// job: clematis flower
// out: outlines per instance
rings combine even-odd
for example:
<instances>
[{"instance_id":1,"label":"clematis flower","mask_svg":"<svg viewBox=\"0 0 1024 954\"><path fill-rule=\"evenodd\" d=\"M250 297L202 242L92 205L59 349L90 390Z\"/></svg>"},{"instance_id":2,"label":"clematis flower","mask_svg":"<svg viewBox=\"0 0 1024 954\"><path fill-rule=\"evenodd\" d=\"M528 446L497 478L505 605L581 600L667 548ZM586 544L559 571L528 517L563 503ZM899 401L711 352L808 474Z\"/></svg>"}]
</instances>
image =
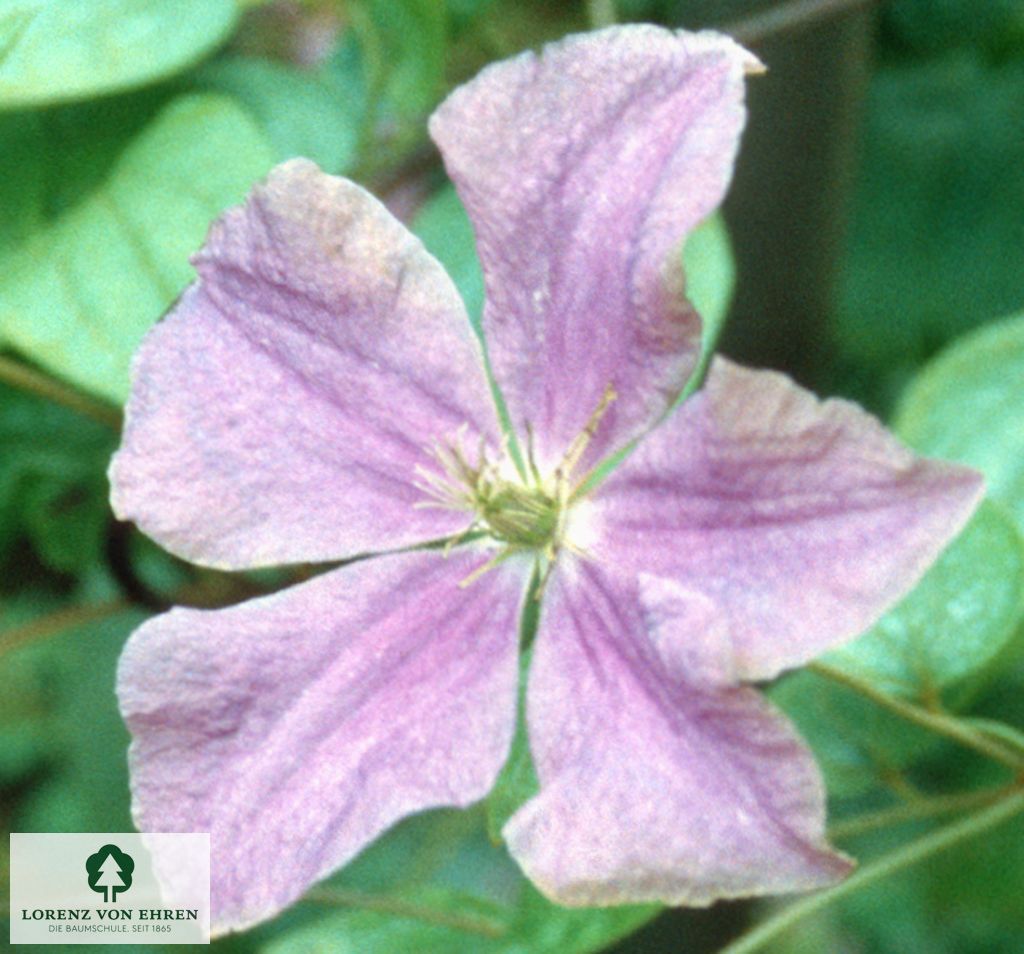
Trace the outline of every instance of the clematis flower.
<instances>
[{"instance_id":1,"label":"clematis flower","mask_svg":"<svg viewBox=\"0 0 1024 954\"><path fill-rule=\"evenodd\" d=\"M199 278L140 347L122 447L111 466L114 508L175 554L211 567L236 569L372 555L265 598L213 612L179 608L141 625L124 650L117 690L130 731L134 816L141 830L211 832L215 928L238 929L275 914L403 816L434 806L464 806L486 796L509 752L517 707L519 618L528 600L542 600L527 689L528 738L541 789L505 825L507 846L526 874L553 901L574 906L646 901L703 905L717 898L816 888L844 875L850 864L825 843L823 783L808 751L784 717L747 683L768 679L859 633L908 590L970 515L982 489L974 471L913 456L872 417L844 400L819 401L784 376L715 360L700 391L669 413L697 364L701 320L684 299L680 241L722 201L744 119L743 76L757 61L727 38L634 25L577 37L488 68L441 104L429 127L473 222L486 281L485 342L513 436L503 433L481 349L451 280L417 240L363 189L299 159L283 164L215 224L195 263ZM601 462L637 441L634 451L602 481L590 479Z\"/></svg>"}]
</instances>

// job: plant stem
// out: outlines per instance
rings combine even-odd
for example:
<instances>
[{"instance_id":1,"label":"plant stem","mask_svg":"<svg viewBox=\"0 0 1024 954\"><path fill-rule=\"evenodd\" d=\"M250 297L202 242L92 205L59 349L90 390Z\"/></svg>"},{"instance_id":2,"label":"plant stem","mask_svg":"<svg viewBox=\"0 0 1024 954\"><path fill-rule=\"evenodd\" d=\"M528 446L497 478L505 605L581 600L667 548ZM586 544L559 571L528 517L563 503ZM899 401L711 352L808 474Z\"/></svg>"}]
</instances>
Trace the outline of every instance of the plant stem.
<instances>
[{"instance_id":1,"label":"plant stem","mask_svg":"<svg viewBox=\"0 0 1024 954\"><path fill-rule=\"evenodd\" d=\"M431 907L410 902L399 898L342 889L320 887L311 889L301 900L307 902L357 908L413 919L491 938L500 938L507 932L507 927L499 921L482 917L451 914Z\"/></svg>"},{"instance_id":2,"label":"plant stem","mask_svg":"<svg viewBox=\"0 0 1024 954\"><path fill-rule=\"evenodd\" d=\"M1011 768L1016 773L1024 772L1024 757L1008 749L988 736L977 732L964 722L955 718L927 710L898 698L878 689L854 675L825 663L818 661L808 665L809 669L858 693L900 717L953 740Z\"/></svg>"},{"instance_id":3,"label":"plant stem","mask_svg":"<svg viewBox=\"0 0 1024 954\"><path fill-rule=\"evenodd\" d=\"M19 389L30 392L45 399L62 405L99 423L116 431L120 431L122 420L120 411L107 403L94 399L27 365L0 354L0 380Z\"/></svg>"},{"instance_id":4,"label":"plant stem","mask_svg":"<svg viewBox=\"0 0 1024 954\"><path fill-rule=\"evenodd\" d=\"M113 601L89 606L76 606L43 615L27 623L8 630L0 635L0 657L24 644L45 639L77 626L98 620L105 619L128 608L128 604L122 601Z\"/></svg>"},{"instance_id":5,"label":"plant stem","mask_svg":"<svg viewBox=\"0 0 1024 954\"><path fill-rule=\"evenodd\" d=\"M764 11L725 25L721 29L742 44L747 45L756 44L775 35L801 29L823 19L851 11L875 2L875 0L791 0Z\"/></svg>"},{"instance_id":6,"label":"plant stem","mask_svg":"<svg viewBox=\"0 0 1024 954\"><path fill-rule=\"evenodd\" d=\"M1007 724L995 720L978 717L970 717L964 720L965 724L1009 745L1024 756L1024 733Z\"/></svg>"},{"instance_id":7,"label":"plant stem","mask_svg":"<svg viewBox=\"0 0 1024 954\"><path fill-rule=\"evenodd\" d=\"M864 887L917 863L961 841L978 835L1010 819L1024 810L1024 790L1017 788L1011 795L964 819L932 832L862 867L842 883L793 903L722 949L718 954L750 954L763 948L805 918Z\"/></svg>"},{"instance_id":8,"label":"plant stem","mask_svg":"<svg viewBox=\"0 0 1024 954\"><path fill-rule=\"evenodd\" d=\"M1003 786L995 788L985 788L970 792L930 797L922 797L894 807L862 815L831 825L828 832L830 840L842 840L881 828L886 828L944 814L949 814L981 807L997 801L1014 790Z\"/></svg>"}]
</instances>

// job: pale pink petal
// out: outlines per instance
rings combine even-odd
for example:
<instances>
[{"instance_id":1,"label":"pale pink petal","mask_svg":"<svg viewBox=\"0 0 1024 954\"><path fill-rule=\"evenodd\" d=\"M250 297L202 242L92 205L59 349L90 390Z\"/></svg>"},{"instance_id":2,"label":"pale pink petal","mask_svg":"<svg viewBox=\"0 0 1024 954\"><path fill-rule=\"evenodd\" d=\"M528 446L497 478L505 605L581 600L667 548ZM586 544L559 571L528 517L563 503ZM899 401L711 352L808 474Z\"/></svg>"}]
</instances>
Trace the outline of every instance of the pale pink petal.
<instances>
[{"instance_id":1,"label":"pale pink petal","mask_svg":"<svg viewBox=\"0 0 1024 954\"><path fill-rule=\"evenodd\" d=\"M503 830L510 850L531 880L553 901L571 906L656 901L672 904L705 905L717 899L816 888L842 877L851 867L824 842L824 788L812 758L784 717L752 688L692 684L663 659L649 636L635 581L617 577L596 564L571 559L554 572L545 601L528 686L528 734L541 792L514 815ZM679 635L700 640L700 630Z\"/></svg>"},{"instance_id":2,"label":"pale pink petal","mask_svg":"<svg viewBox=\"0 0 1024 954\"><path fill-rule=\"evenodd\" d=\"M581 430L609 384L619 395L589 451L590 462L657 419L679 392L694 367L701 320L683 299L680 248L685 235L721 201L729 180L744 116L743 73L758 62L724 35L676 33L638 24L574 37L487 68L476 79L455 91L432 116L430 129L473 222L486 280L485 335L494 370L518 432L531 425L542 465L552 465Z\"/></svg>"},{"instance_id":3,"label":"pale pink petal","mask_svg":"<svg viewBox=\"0 0 1024 954\"><path fill-rule=\"evenodd\" d=\"M631 572L669 581L692 600L714 606L722 616L718 671L735 679L763 679L800 664L860 633L910 590L970 516L984 491L981 475L965 467L917 457L872 417L849 401L821 401L779 373L748 370L718 358L703 389L649 436L595 493L588 519L592 555ZM671 631L672 598L660 591L661 632ZM690 629L681 614L681 632Z\"/></svg>"},{"instance_id":4,"label":"pale pink petal","mask_svg":"<svg viewBox=\"0 0 1024 954\"><path fill-rule=\"evenodd\" d=\"M177 609L147 622L129 639L120 667L117 691L133 740L130 754L135 822L144 831L199 831L211 833L213 918L216 931L238 929L271 916L299 897L310 885L344 863L391 824L409 813L440 805L465 805L486 795L507 755L514 724L517 677L517 621L531 567L509 560L464 589L458 584L489 555L473 548L452 553L424 552L375 558L336 570L277 594L219 611Z\"/></svg>"},{"instance_id":5,"label":"pale pink petal","mask_svg":"<svg viewBox=\"0 0 1024 954\"><path fill-rule=\"evenodd\" d=\"M295 160L277 167L242 207L230 211L213 226L206 246L195 260L200 279L146 339L136 359L123 444L111 468L112 500L119 517L132 520L166 548L193 561L226 568L334 559L367 551L401 547L458 532L468 523L466 515L414 506L426 496L416 485L417 467L436 468L431 442L451 438L461 427L472 449L482 434L495 446L498 430L480 353L457 292L442 268L385 208L356 184L323 174L309 161Z\"/></svg>"}]
</instances>

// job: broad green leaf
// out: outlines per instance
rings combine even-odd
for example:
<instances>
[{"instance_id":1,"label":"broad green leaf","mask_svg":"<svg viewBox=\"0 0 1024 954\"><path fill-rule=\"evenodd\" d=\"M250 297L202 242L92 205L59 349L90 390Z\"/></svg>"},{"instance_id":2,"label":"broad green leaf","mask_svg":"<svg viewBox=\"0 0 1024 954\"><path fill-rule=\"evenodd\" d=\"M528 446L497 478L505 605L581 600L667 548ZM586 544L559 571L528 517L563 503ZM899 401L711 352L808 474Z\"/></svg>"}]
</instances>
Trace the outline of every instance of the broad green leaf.
<instances>
[{"instance_id":1,"label":"broad green leaf","mask_svg":"<svg viewBox=\"0 0 1024 954\"><path fill-rule=\"evenodd\" d=\"M430 0L350 0L346 7L352 27L358 37L367 73L370 98L375 110L371 118L376 138L391 145L398 157L409 144L425 134L424 120L443 92L446 44L445 4Z\"/></svg>"},{"instance_id":2,"label":"broad green leaf","mask_svg":"<svg viewBox=\"0 0 1024 954\"><path fill-rule=\"evenodd\" d=\"M7 785L16 783L38 769L50 752L50 741L55 734L54 699L47 663L51 652L45 645L19 643L11 636L20 628L58 609L60 605L51 595L22 588L13 597L6 593L0 601L0 683L5 689L0 695L0 790Z\"/></svg>"},{"instance_id":3,"label":"broad green leaf","mask_svg":"<svg viewBox=\"0 0 1024 954\"><path fill-rule=\"evenodd\" d=\"M269 60L235 57L219 59L201 68L191 81L196 87L229 94L252 114L274 147L275 159L281 161L298 155L313 159L325 172L337 174L347 170L354 161L363 107L357 90L341 89L337 83L324 81L320 74L296 69Z\"/></svg>"},{"instance_id":4,"label":"broad green leaf","mask_svg":"<svg viewBox=\"0 0 1024 954\"><path fill-rule=\"evenodd\" d=\"M395 900L398 911L407 911L414 905L450 922L450 927L408 914L362 910L336 914L288 933L260 947L263 954L305 954L318 949L336 954L409 954L458 954L587 954L605 949L613 942L631 933L654 916L656 908L569 909L556 907L543 899L529 884L522 885L522 900L511 910L485 904L478 899L455 892L415 892L405 898Z\"/></svg>"},{"instance_id":5,"label":"broad green leaf","mask_svg":"<svg viewBox=\"0 0 1024 954\"><path fill-rule=\"evenodd\" d=\"M972 464L986 475L989 495L1007 507L1024 534L1024 314L981 329L953 344L918 375L904 395L895 418L895 430L916 449L928 454ZM1024 256L1024 246L1019 239L1015 249Z\"/></svg>"},{"instance_id":6,"label":"broad green leaf","mask_svg":"<svg viewBox=\"0 0 1024 954\"><path fill-rule=\"evenodd\" d=\"M948 945L952 954L962 951L1005 951L1012 954L1014 945L1024 936L1024 908L1021 904L1021 891L1024 884L1024 817L1019 816L982 838L970 840L952 852L935 859L919 876L925 881L930 903L927 907L935 910L953 910L958 908L971 913L971 917L959 918L958 937Z\"/></svg>"},{"instance_id":7,"label":"broad green leaf","mask_svg":"<svg viewBox=\"0 0 1024 954\"><path fill-rule=\"evenodd\" d=\"M851 226L839 305L837 331L841 355L849 364L850 386L865 394L878 382L894 387L941 346L971 328L1024 306L1021 222L1024 218L1024 137L1020 133L1020 117L1024 108L1024 58L993 63L970 51L960 51L931 61L883 66L872 79L868 99L861 170L851 210Z\"/></svg>"},{"instance_id":8,"label":"broad green leaf","mask_svg":"<svg viewBox=\"0 0 1024 954\"><path fill-rule=\"evenodd\" d=\"M340 894L338 907L346 907L345 901L354 901L352 909L340 914L333 913L284 934L259 947L261 954L305 954L310 951L329 951L333 954L403 954L414 951L420 954L491 949L486 947L493 936L502 934L507 928L503 920L478 899L455 892L420 890L406 893L400 898L384 895L363 896L366 904L385 910L364 910L359 907L359 895Z\"/></svg>"},{"instance_id":9,"label":"broad green leaf","mask_svg":"<svg viewBox=\"0 0 1024 954\"><path fill-rule=\"evenodd\" d=\"M938 737L901 719L851 691L809 670L801 670L789 674L769 690L769 695L790 717L811 747L825 778L829 794L834 797L853 796L871 788L892 786L903 770L934 749Z\"/></svg>"},{"instance_id":10,"label":"broad green leaf","mask_svg":"<svg viewBox=\"0 0 1024 954\"><path fill-rule=\"evenodd\" d=\"M820 954L824 952L858 951L873 954L1018 954L1024 931L1024 909L1021 905L1021 886L1024 882L1024 818L1019 817L979 837L973 837L914 866L862 888L809 919L800 921L785 937L777 940L766 954ZM911 840L952 821L953 817L879 830L843 842L839 846L855 855L862 864L884 856ZM959 766L948 773L957 778L957 790L963 789L963 771Z\"/></svg>"},{"instance_id":11,"label":"broad green leaf","mask_svg":"<svg viewBox=\"0 0 1024 954\"><path fill-rule=\"evenodd\" d=\"M719 339L732 301L736 276L736 266L725 221L719 212L704 221L688 238L683 249L683 261L686 277L686 295L701 317L703 323L700 361L690 384L683 394L689 394L702 378Z\"/></svg>"},{"instance_id":12,"label":"broad green leaf","mask_svg":"<svg viewBox=\"0 0 1024 954\"><path fill-rule=\"evenodd\" d=\"M833 665L866 679L875 687L897 695L933 699L941 691L984 669L1013 638L1024 608L1024 544L1012 521L991 503L986 502L913 591L873 627L851 643L825 657Z\"/></svg>"},{"instance_id":13,"label":"broad green leaf","mask_svg":"<svg viewBox=\"0 0 1024 954\"><path fill-rule=\"evenodd\" d=\"M550 904L526 881L504 851L492 845L486 837L482 812L435 812L406 821L369 849L352 867L313 891L301 907L305 922L281 932L259 949L267 954L290 954L323 948L339 954L406 954L449 954L464 951L476 954L580 954L600 950L650 920L659 910L653 906L633 906L598 909L567 909Z\"/></svg>"},{"instance_id":14,"label":"broad green leaf","mask_svg":"<svg viewBox=\"0 0 1024 954\"><path fill-rule=\"evenodd\" d=\"M927 54L953 47L973 46L998 52L1016 45L1019 49L1024 47L1024 14L1019 0L985 0L984 4L973 0L890 0L884 5L882 38L890 48L899 53Z\"/></svg>"},{"instance_id":15,"label":"broad green leaf","mask_svg":"<svg viewBox=\"0 0 1024 954\"><path fill-rule=\"evenodd\" d=\"M140 613L127 611L103 620L71 628L38 644L30 644L0 661L5 668L4 683L10 666L29 666L41 690L34 698L46 714L46 757L52 767L42 783L32 787L18 806L14 818L18 831L125 831L130 825L126 752L128 736L118 712L113 689L117 659L130 630L143 619ZM23 692L32 686L22 683Z\"/></svg>"},{"instance_id":16,"label":"broad green leaf","mask_svg":"<svg viewBox=\"0 0 1024 954\"><path fill-rule=\"evenodd\" d=\"M479 333L484 301L484 280L476 249L473 228L453 185L447 184L440 189L421 207L412 224L413 231L422 240L428 251L441 262L461 293L471 319Z\"/></svg>"},{"instance_id":17,"label":"broad green leaf","mask_svg":"<svg viewBox=\"0 0 1024 954\"><path fill-rule=\"evenodd\" d=\"M238 9L234 0L0 0L0 109L69 101L142 85L173 75L199 60L226 39L235 25Z\"/></svg>"},{"instance_id":18,"label":"broad green leaf","mask_svg":"<svg viewBox=\"0 0 1024 954\"><path fill-rule=\"evenodd\" d=\"M0 384L0 557L27 539L43 562L56 571L76 574L98 558L108 513L106 467L115 444L115 435L104 427L59 406Z\"/></svg>"},{"instance_id":19,"label":"broad green leaf","mask_svg":"<svg viewBox=\"0 0 1024 954\"><path fill-rule=\"evenodd\" d=\"M860 951L872 954L963 954L968 950L990 950L957 947L952 939L958 932L953 924L942 922L960 920L936 918L929 904L924 875L933 862L930 858L929 863L904 871L864 888L836 904L829 905L812 917L801 921L773 943L769 954L819 954L823 952ZM883 831L868 839L860 839L852 847L853 854L863 863L895 849L907 836L901 831L895 839L892 831ZM788 903L783 901L769 906L776 909ZM997 954L999 948L992 948L990 954ZM851 850L851 845L843 844L844 850Z\"/></svg>"},{"instance_id":20,"label":"broad green leaf","mask_svg":"<svg viewBox=\"0 0 1024 954\"><path fill-rule=\"evenodd\" d=\"M472 25L473 21L482 15L494 4L496 0L447 0L445 7L454 32L459 33Z\"/></svg>"},{"instance_id":21,"label":"broad green leaf","mask_svg":"<svg viewBox=\"0 0 1024 954\"><path fill-rule=\"evenodd\" d=\"M154 116L134 97L44 113L12 116L0 122L0 206L10 211L0 226L0 343L25 353L55 373L105 398L120 401L127 395L129 359L146 329L159 318L193 276L188 257L200 246L212 219L228 205L241 200L253 182L268 171L274 158L264 136L240 106L217 94L192 94L174 99Z\"/></svg>"}]
</instances>

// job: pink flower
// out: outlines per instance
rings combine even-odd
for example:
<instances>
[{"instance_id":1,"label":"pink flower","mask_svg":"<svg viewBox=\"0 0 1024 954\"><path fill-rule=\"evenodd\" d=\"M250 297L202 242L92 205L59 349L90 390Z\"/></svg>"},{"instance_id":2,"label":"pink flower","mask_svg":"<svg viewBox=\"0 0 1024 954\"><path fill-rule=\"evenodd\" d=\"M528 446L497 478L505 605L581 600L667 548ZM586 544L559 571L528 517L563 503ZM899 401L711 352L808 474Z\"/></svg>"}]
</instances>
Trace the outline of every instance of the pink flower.
<instances>
[{"instance_id":1,"label":"pink flower","mask_svg":"<svg viewBox=\"0 0 1024 954\"><path fill-rule=\"evenodd\" d=\"M743 73L757 62L725 37L630 26L574 38L489 68L440 106L429 126L475 226L488 291L484 323L489 358L516 437L531 459L517 468L499 423L481 352L455 288L434 258L363 189L298 160L284 164L214 226L195 262L199 278L140 348L122 448L111 466L114 508L174 553L208 566L237 569L376 554L274 595L216 612L178 609L144 623L126 646L117 687L130 730L135 817L141 829L212 833L214 924L224 931L272 916L403 816L436 805L466 805L487 795L508 753L515 721L519 612L544 587L528 689L528 734L541 789L505 826L507 846L532 881L555 902L588 905L654 900L678 904L823 886L849 869L824 841L824 791L812 758L787 721L746 682L768 679L857 634L908 591L967 518L982 491L975 472L914 457L868 415L845 401L820 402L781 375L714 361L702 391L667 414L696 365L701 321L683 298L679 243L723 198L743 121ZM596 464L639 437L637 449L594 490L581 486ZM451 540L447 553L422 544Z\"/></svg>"}]
</instances>

